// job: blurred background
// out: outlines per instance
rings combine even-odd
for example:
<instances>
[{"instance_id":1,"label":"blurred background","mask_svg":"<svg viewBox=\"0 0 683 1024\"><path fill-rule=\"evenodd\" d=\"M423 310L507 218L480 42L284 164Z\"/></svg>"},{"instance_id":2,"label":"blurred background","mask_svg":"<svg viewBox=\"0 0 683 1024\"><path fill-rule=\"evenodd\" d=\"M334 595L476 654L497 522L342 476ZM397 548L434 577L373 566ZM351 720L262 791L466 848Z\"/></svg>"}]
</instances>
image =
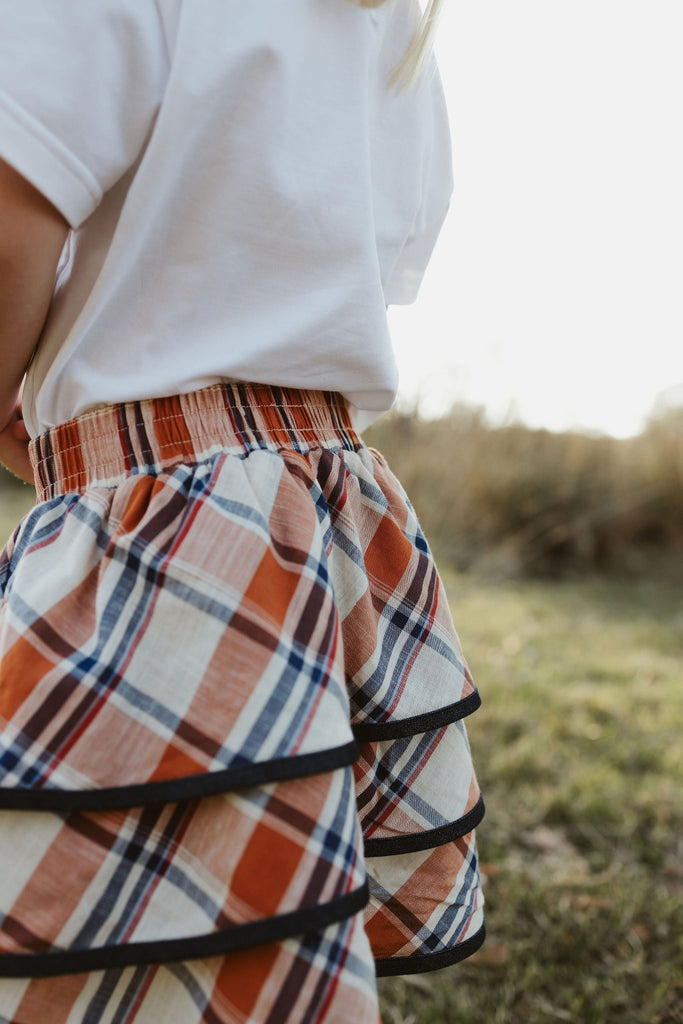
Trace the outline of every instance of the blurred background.
<instances>
[{"instance_id":1,"label":"blurred background","mask_svg":"<svg viewBox=\"0 0 683 1024\"><path fill-rule=\"evenodd\" d=\"M452 121L456 193L417 304L389 310L402 381L398 407L367 431L367 440L383 450L413 500L442 569L462 643L485 702L468 725L488 812L478 832L488 908L489 940L473 959L449 971L382 982L383 1024L547 1024L683 1024L683 762L683 589L683 140L681 135L683 8L679 0L481 0L471 4L449 2L441 26L437 50ZM0 529L7 536L33 500L30 489L1 476Z\"/></svg>"},{"instance_id":2,"label":"blurred background","mask_svg":"<svg viewBox=\"0 0 683 1024\"><path fill-rule=\"evenodd\" d=\"M457 628L485 703L467 724L488 812L478 831L490 937L475 958L442 973L382 983L384 1024L548 1024L683 1024L683 316L683 141L681 136L683 8L677 0L521 0L447 4L437 50L451 115L456 186L452 206L416 306L390 311L403 384L397 411L370 431L411 494L444 573Z\"/></svg>"}]
</instances>

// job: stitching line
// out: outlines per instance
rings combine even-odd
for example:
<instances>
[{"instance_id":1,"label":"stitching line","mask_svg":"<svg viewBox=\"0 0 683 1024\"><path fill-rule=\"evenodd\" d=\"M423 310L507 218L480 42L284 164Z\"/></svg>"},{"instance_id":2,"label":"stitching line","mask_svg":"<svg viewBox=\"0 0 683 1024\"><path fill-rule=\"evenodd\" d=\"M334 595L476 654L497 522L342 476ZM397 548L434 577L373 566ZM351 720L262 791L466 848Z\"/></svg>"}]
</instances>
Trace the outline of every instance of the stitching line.
<instances>
[{"instance_id":1,"label":"stitching line","mask_svg":"<svg viewBox=\"0 0 683 1024\"><path fill-rule=\"evenodd\" d=\"M257 424L256 430L271 435L283 433L289 438L291 434L320 434L322 439L326 430L336 435L340 432L356 436L352 426L347 427L343 424L337 427L333 424L325 424L318 427L299 427L273 426L264 425L260 428ZM41 457L41 462L56 458L113 435L118 435L119 429L117 424L112 424L112 428L105 432L86 436L77 444L64 448L59 448L56 454ZM181 420L187 422L187 417L182 413L175 413L164 417L155 417L148 421L136 421L128 426L134 428L143 427L148 429L155 424ZM68 423L50 429L46 434L51 440L56 440L58 433L64 430ZM173 447L179 443L194 444L193 438L191 437L181 442L172 442L156 445L160 450L165 447ZM302 405L290 406L286 408L327 409L325 405L312 406ZM281 405L274 404L267 406L259 406L258 409L271 408L282 409ZM43 434L35 439L37 448L42 447ZM243 433L250 436L255 431L249 428ZM235 439L243 448L243 444L235 435ZM234 426L230 423L230 431L234 433ZM216 437L216 443L225 443ZM225 425L218 423L217 430ZM134 447L130 450L135 451Z\"/></svg>"},{"instance_id":2,"label":"stitching line","mask_svg":"<svg viewBox=\"0 0 683 1024\"><path fill-rule=\"evenodd\" d=\"M77 472L64 475L58 473L55 481L41 487L41 494L46 493L56 487L67 485L72 480L86 479L89 486L94 486L99 474L105 474L113 469L115 477L126 471L123 456L115 461L110 461L84 468ZM82 450L83 445L75 445L48 456L39 455L39 459L42 464L53 464L64 455L77 450ZM279 446L274 444L265 448L256 447L251 451L268 450L275 454L287 451L296 451L288 446ZM199 462L208 452L208 448L197 449L191 440L183 443L193 448L191 453ZM170 443L156 446L159 452L168 448L181 449L181 443ZM219 447L226 455L231 453L225 449L233 447L216 439L211 444ZM142 466L151 469L161 468L157 462L144 462ZM334 437L320 438L321 442L328 440L340 441L337 433ZM250 453L242 444L239 449L246 454ZM286 428L281 428L280 432L285 434L290 439ZM95 440L111 435L99 435ZM319 433L311 429L310 433ZM179 449L179 457L183 454Z\"/></svg>"},{"instance_id":3,"label":"stitching line","mask_svg":"<svg viewBox=\"0 0 683 1024\"><path fill-rule=\"evenodd\" d=\"M73 451L80 450L100 440L110 438L119 432L113 431L87 436L78 443L65 448L60 446L54 454L41 456L41 461L54 460ZM326 439L324 432L325 428L308 427L294 428L283 427L265 428L263 432L270 435L285 434L289 440L292 434L312 434L319 435L322 440ZM156 447L160 449L182 445L192 445L203 440L201 436L191 437L182 440L161 444L157 443ZM355 431L342 427L336 428L330 425L329 434L337 437L341 433L355 436ZM224 439L205 434L206 440L226 447L230 446L231 439ZM234 436L235 446L244 447L244 443L238 438ZM132 427L150 427L147 423L133 423ZM36 447L41 448L40 439L36 439ZM136 447L131 445L129 450L135 454ZM255 433L249 429L244 435ZM155 424L164 421L155 419Z\"/></svg>"},{"instance_id":4,"label":"stitching line","mask_svg":"<svg viewBox=\"0 0 683 1024\"><path fill-rule=\"evenodd\" d=\"M341 401L320 402L282 403L275 402L267 403L255 403L243 402L241 397L238 402L229 407L238 410L255 410L276 408L285 410L292 409L332 409L344 411L346 405ZM85 422L99 418L113 416L112 409L117 409L121 406L134 406L134 400L101 407L82 414L66 423ZM160 402L172 400L184 399L196 394L207 393L216 394L222 391L222 385L216 385L215 390L209 389L203 389L199 392L191 392L178 396L161 397L153 400L145 399L137 402L143 407L149 407L152 402ZM167 419L176 418L184 418L185 414L181 411L164 417L153 417L153 422L161 422ZM208 403L202 401L194 403L200 412L201 406ZM55 427L49 428L50 431L58 430L67 424L61 424ZM224 413L225 409L222 405L219 412ZM185 404L191 404L191 400Z\"/></svg>"}]
</instances>

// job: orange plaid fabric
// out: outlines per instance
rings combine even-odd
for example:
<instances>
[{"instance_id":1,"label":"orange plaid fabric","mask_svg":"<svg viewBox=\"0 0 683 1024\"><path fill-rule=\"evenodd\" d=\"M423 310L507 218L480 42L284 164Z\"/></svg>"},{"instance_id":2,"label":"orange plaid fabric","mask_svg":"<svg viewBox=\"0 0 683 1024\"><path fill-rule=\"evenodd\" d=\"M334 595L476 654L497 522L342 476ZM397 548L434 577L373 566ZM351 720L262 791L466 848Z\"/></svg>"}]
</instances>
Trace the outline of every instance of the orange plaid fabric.
<instances>
[{"instance_id":1,"label":"orange plaid fabric","mask_svg":"<svg viewBox=\"0 0 683 1024\"><path fill-rule=\"evenodd\" d=\"M410 503L384 461L354 434L343 399L337 395L226 383L186 395L103 408L46 432L31 445L40 503L24 519L0 557L0 896L0 1021L22 1024L90 1024L238 1024L377 1022L376 974L409 973L452 964L478 948L485 933L473 830L484 814L463 721L480 703L455 634L440 579Z\"/></svg>"}]
</instances>

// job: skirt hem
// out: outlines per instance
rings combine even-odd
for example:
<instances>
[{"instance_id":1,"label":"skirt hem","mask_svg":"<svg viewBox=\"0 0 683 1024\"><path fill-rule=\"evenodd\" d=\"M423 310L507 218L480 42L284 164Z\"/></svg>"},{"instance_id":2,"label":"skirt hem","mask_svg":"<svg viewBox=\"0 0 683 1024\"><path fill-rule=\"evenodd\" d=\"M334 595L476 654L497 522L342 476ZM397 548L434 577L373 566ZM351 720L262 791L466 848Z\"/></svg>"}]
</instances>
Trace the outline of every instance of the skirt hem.
<instances>
[{"instance_id":1,"label":"skirt hem","mask_svg":"<svg viewBox=\"0 0 683 1024\"><path fill-rule=\"evenodd\" d=\"M433 731L467 717L480 708L482 701L479 693L476 689L466 697L443 708L402 719L376 723L366 722L353 724L352 728L355 739L360 742L384 741L408 737L426 732Z\"/></svg>"},{"instance_id":2,"label":"skirt hem","mask_svg":"<svg viewBox=\"0 0 683 1024\"><path fill-rule=\"evenodd\" d=\"M364 845L365 855L369 857L377 857L390 856L416 852L444 845L469 833L481 822L485 814L485 805L481 795L474 807L466 814L452 823L422 832L365 840Z\"/></svg>"},{"instance_id":3,"label":"skirt hem","mask_svg":"<svg viewBox=\"0 0 683 1024\"><path fill-rule=\"evenodd\" d=\"M0 978L35 978L84 973L99 970L165 963L214 957L270 942L278 942L291 937L320 931L362 911L370 898L367 880L362 886L327 903L235 926L208 934L186 938L138 942L87 949L53 951L41 953L0 953Z\"/></svg>"},{"instance_id":4,"label":"skirt hem","mask_svg":"<svg viewBox=\"0 0 683 1024\"><path fill-rule=\"evenodd\" d=\"M452 948L433 954L423 954L404 957L395 957L379 958L375 960L376 977L387 977L429 972L451 966L465 959L475 953L482 945L486 937L486 926L482 924L481 928L470 938Z\"/></svg>"},{"instance_id":5,"label":"skirt hem","mask_svg":"<svg viewBox=\"0 0 683 1024\"><path fill-rule=\"evenodd\" d=\"M322 751L245 764L228 769L151 782L86 790L72 790L52 788L30 789L26 787L0 788L0 809L20 811L87 812L128 809L163 803L174 803L218 795L244 788L291 780L329 772L353 764L359 754L354 741L341 746Z\"/></svg>"}]
</instances>

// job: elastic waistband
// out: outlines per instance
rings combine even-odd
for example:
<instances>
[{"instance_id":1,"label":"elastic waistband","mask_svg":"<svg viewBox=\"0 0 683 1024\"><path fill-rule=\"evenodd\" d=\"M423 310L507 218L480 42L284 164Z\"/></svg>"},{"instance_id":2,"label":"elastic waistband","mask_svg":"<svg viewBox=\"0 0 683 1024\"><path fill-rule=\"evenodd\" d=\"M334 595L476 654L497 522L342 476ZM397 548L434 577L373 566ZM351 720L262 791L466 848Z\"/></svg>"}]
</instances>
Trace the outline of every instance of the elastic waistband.
<instances>
[{"instance_id":1,"label":"elastic waistband","mask_svg":"<svg viewBox=\"0 0 683 1024\"><path fill-rule=\"evenodd\" d=\"M220 451L243 455L256 449L308 451L319 447L356 450L363 446L352 426L345 398L335 392L311 391L241 383L221 383L186 394L111 405L91 411L48 430L30 442L30 451L39 501L65 493L82 492L87 486L114 486L132 473L159 471L179 463L197 463Z\"/></svg>"}]
</instances>

